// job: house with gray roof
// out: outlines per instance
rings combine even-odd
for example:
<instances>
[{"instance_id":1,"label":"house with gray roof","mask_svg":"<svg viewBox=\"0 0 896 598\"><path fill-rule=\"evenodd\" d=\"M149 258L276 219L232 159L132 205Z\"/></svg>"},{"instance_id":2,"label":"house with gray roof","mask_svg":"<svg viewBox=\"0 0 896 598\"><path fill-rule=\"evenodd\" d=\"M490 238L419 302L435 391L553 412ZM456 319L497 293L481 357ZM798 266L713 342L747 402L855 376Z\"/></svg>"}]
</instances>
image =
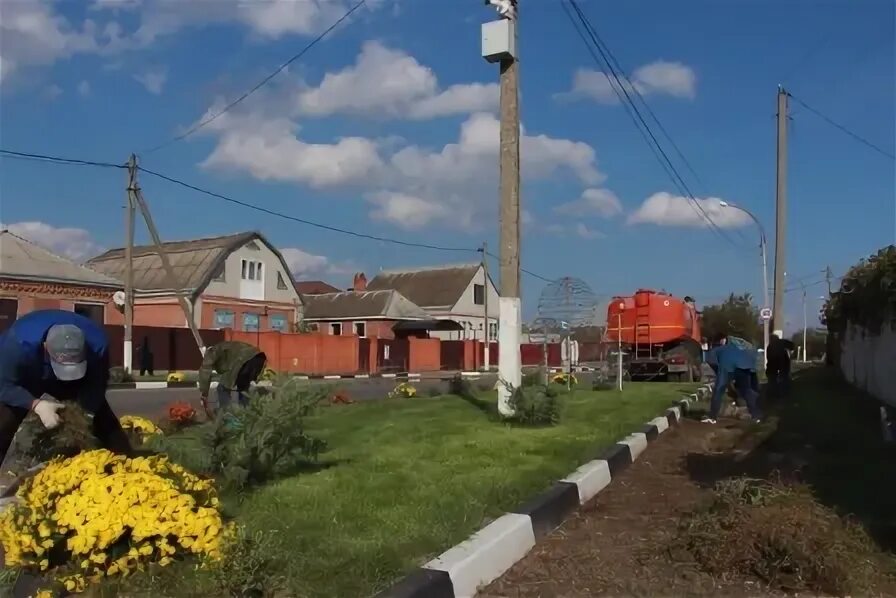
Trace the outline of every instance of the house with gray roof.
<instances>
[{"instance_id":1,"label":"house with gray roof","mask_svg":"<svg viewBox=\"0 0 896 598\"><path fill-rule=\"evenodd\" d=\"M301 301L288 265L279 251L260 233L252 231L229 235L163 243L162 248L172 265L174 280L170 280L154 245L134 247L132 251L133 275L135 291L135 325L179 327L188 325L176 297L177 290L186 294L196 323L201 328L220 329L229 328L242 331L290 330L301 318ZM125 281L127 266L124 247L108 251L88 261L89 267L119 281Z\"/></svg>"},{"instance_id":2,"label":"house with gray roof","mask_svg":"<svg viewBox=\"0 0 896 598\"><path fill-rule=\"evenodd\" d=\"M4 228L0 233L0 332L6 329L20 316L38 309L63 309L80 313L99 323L121 323L121 316L112 303L112 295L124 287L120 281L54 253Z\"/></svg>"},{"instance_id":3,"label":"house with gray roof","mask_svg":"<svg viewBox=\"0 0 896 598\"><path fill-rule=\"evenodd\" d=\"M449 340L469 339L484 340L487 325L489 329L489 339L497 339L498 317L498 292L491 278L480 263L466 264L438 266L382 271L366 284L366 289L371 291L394 290L427 312L432 319L452 321L460 325L460 330L434 330L429 334L433 337Z\"/></svg>"},{"instance_id":4,"label":"house with gray roof","mask_svg":"<svg viewBox=\"0 0 896 598\"><path fill-rule=\"evenodd\" d=\"M407 322L426 322L432 319L427 312L395 290L366 291L360 290L303 296L304 312L304 322L324 334L337 335L356 335L363 338L374 337L388 339L395 338L395 326Z\"/></svg>"}]
</instances>

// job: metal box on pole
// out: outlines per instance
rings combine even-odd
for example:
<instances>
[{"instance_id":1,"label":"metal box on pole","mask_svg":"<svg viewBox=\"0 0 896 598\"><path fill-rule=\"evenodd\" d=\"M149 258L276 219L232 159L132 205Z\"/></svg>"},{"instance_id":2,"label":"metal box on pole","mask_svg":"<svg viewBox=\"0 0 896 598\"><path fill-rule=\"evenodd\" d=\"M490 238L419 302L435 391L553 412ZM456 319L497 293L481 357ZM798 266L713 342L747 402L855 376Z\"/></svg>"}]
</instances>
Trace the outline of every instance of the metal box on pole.
<instances>
[{"instance_id":1,"label":"metal box on pole","mask_svg":"<svg viewBox=\"0 0 896 598\"><path fill-rule=\"evenodd\" d=\"M481 24L482 45L482 55L488 62L493 63L511 59L517 59L516 22L509 19L502 19Z\"/></svg>"}]
</instances>

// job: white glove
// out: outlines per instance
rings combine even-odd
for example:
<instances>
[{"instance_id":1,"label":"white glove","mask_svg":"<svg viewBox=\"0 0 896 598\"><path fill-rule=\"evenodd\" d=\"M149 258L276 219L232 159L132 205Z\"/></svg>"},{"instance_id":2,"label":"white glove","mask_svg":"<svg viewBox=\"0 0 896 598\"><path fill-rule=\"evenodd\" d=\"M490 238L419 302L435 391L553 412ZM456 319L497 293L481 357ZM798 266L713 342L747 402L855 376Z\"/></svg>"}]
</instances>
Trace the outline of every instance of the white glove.
<instances>
[{"instance_id":1,"label":"white glove","mask_svg":"<svg viewBox=\"0 0 896 598\"><path fill-rule=\"evenodd\" d=\"M37 401L36 405L32 408L36 415L38 415L46 429L52 429L58 426L60 422L58 411L64 408L64 404L53 400L48 400L42 399Z\"/></svg>"}]
</instances>

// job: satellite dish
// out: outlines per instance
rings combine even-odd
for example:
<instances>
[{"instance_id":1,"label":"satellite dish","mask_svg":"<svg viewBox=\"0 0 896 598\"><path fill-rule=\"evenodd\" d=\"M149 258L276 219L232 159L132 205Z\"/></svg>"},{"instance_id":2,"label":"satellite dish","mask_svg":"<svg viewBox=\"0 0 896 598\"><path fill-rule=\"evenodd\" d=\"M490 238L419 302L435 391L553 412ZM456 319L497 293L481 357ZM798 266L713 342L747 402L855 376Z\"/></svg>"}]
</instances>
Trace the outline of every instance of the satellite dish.
<instances>
[{"instance_id":1,"label":"satellite dish","mask_svg":"<svg viewBox=\"0 0 896 598\"><path fill-rule=\"evenodd\" d=\"M117 291L112 295L112 300L116 307L120 309L124 308L126 300L126 294L122 291Z\"/></svg>"}]
</instances>

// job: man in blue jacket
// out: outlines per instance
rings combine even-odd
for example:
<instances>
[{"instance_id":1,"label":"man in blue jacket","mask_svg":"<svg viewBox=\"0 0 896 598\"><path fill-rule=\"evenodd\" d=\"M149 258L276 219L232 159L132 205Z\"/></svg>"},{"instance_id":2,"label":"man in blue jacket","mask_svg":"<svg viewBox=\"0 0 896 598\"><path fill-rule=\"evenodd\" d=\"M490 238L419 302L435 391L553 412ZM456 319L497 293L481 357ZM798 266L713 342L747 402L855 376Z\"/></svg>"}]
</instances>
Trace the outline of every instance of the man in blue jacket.
<instances>
[{"instance_id":1,"label":"man in blue jacket","mask_svg":"<svg viewBox=\"0 0 896 598\"><path fill-rule=\"evenodd\" d=\"M93 418L93 432L105 448L126 455L131 449L128 439L105 397L109 374L108 344L104 330L91 320L75 313L61 310L40 310L28 314L17 320L0 338L0 463L3 460L17 430L29 412L34 411L46 428L51 429L60 424L59 410L64 408L62 401L77 401Z\"/></svg>"},{"instance_id":2,"label":"man in blue jacket","mask_svg":"<svg viewBox=\"0 0 896 598\"><path fill-rule=\"evenodd\" d=\"M717 342L718 346L711 350L707 357L707 361L715 372L716 377L709 414L701 420L705 423L715 424L718 418L728 386L732 383L737 393L746 403L751 416L757 424L760 420L760 414L758 404L759 393L757 389L757 376L756 371L757 355L756 351L743 348L727 342L727 336L721 335Z\"/></svg>"}]
</instances>

